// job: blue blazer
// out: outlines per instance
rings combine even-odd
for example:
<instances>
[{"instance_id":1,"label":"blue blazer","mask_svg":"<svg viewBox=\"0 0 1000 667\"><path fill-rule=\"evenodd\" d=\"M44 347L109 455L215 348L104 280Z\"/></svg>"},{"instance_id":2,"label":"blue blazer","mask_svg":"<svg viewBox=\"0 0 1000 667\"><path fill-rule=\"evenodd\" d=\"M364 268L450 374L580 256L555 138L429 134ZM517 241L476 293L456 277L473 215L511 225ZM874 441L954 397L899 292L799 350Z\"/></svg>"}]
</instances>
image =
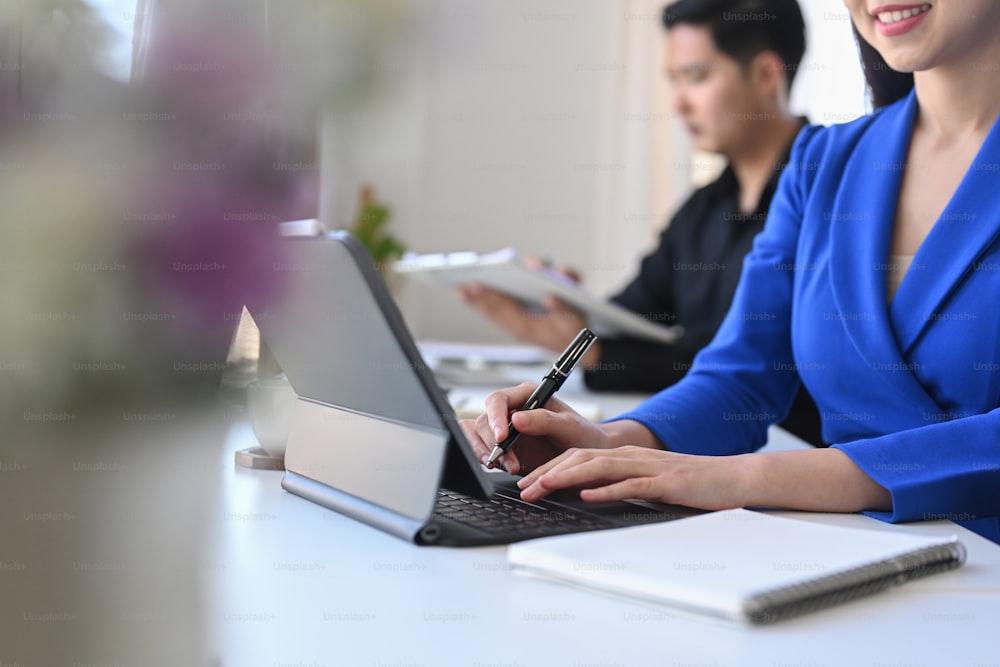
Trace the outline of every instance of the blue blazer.
<instances>
[{"instance_id":1,"label":"blue blazer","mask_svg":"<svg viewBox=\"0 0 1000 667\"><path fill-rule=\"evenodd\" d=\"M1000 542L1000 207L1000 120L996 123L949 204L924 241L891 304L887 300L886 280L897 200L918 104L914 94L875 114L845 125L807 128L798 136L763 229L747 257L731 310L715 339L697 358L687 378L618 418L641 421L672 451L713 455L736 454L755 450L766 442L766 427L783 417L801 380L814 397L822 417L824 437L892 493L893 511L871 515L890 521L945 519L957 521Z\"/></svg>"}]
</instances>

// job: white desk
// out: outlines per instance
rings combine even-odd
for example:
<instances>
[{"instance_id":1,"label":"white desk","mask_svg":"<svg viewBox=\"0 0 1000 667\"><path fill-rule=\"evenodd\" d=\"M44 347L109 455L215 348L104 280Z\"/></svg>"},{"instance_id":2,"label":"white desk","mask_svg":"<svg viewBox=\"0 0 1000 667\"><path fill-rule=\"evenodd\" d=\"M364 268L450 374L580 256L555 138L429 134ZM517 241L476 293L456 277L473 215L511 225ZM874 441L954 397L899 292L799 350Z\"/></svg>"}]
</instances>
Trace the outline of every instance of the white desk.
<instances>
[{"instance_id":1,"label":"white desk","mask_svg":"<svg viewBox=\"0 0 1000 667\"><path fill-rule=\"evenodd\" d=\"M669 610L514 576L506 567L504 547L460 549L417 547L280 490L281 473L234 469L233 452L254 442L247 426L236 424L219 456L220 504L212 509L214 541L207 586L210 639L223 664L239 666L494 666L622 666L793 665L915 665L982 666L999 664L1000 652L994 632L1000 616L1000 547L945 521L892 527L858 515L808 515L811 521L937 534L959 533L970 554L966 567L842 606L769 627L749 628L675 615ZM609 415L633 404L634 398L601 398Z\"/></svg>"}]
</instances>

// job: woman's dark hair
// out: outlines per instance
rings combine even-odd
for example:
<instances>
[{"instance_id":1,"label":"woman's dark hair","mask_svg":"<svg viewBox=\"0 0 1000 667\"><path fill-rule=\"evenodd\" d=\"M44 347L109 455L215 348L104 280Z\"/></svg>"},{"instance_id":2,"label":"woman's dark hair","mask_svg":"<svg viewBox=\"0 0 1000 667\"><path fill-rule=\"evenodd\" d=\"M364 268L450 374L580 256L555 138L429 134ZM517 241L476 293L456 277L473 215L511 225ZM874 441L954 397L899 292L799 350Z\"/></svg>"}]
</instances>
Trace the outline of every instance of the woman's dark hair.
<instances>
[{"instance_id":1,"label":"woman's dark hair","mask_svg":"<svg viewBox=\"0 0 1000 667\"><path fill-rule=\"evenodd\" d=\"M778 54L785 66L790 87L799 67L806 48L805 23L797 0L678 0L664 7L662 18L663 25L668 31L680 24L708 26L717 49L746 66L755 56L764 51L772 51Z\"/></svg>"},{"instance_id":2,"label":"woman's dark hair","mask_svg":"<svg viewBox=\"0 0 1000 667\"><path fill-rule=\"evenodd\" d=\"M876 49L862 37L854 26L854 34L858 45L861 64L864 72L873 109L878 109L891 104L907 96L914 87L914 79L911 73L900 72L891 68Z\"/></svg>"}]
</instances>

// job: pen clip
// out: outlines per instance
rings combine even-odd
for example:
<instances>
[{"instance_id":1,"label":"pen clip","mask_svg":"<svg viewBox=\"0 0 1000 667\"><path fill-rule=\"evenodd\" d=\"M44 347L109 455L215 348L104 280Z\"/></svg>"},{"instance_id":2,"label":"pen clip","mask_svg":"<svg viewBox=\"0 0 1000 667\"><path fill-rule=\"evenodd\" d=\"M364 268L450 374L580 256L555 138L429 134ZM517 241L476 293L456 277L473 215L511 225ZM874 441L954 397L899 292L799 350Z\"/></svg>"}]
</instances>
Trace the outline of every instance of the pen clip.
<instances>
[{"instance_id":1,"label":"pen clip","mask_svg":"<svg viewBox=\"0 0 1000 667\"><path fill-rule=\"evenodd\" d=\"M597 337L590 329L584 327L566 349L553 366L553 370L564 377L568 376L589 350L592 344L596 341Z\"/></svg>"}]
</instances>

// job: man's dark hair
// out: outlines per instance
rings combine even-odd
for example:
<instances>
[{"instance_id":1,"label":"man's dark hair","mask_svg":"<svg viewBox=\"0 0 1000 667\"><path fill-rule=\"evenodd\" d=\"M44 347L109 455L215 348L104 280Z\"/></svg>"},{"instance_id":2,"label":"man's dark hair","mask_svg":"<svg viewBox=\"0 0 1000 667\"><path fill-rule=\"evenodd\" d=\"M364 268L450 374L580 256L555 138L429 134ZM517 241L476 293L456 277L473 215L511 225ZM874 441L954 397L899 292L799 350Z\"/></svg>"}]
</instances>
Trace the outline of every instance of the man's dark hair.
<instances>
[{"instance_id":1,"label":"man's dark hair","mask_svg":"<svg viewBox=\"0 0 1000 667\"><path fill-rule=\"evenodd\" d=\"M797 0L678 0L664 7L662 19L664 26L668 31L680 24L703 26L709 29L717 49L746 66L762 51L772 51L778 54L784 63L790 88L799 67L806 48L805 23Z\"/></svg>"}]
</instances>

